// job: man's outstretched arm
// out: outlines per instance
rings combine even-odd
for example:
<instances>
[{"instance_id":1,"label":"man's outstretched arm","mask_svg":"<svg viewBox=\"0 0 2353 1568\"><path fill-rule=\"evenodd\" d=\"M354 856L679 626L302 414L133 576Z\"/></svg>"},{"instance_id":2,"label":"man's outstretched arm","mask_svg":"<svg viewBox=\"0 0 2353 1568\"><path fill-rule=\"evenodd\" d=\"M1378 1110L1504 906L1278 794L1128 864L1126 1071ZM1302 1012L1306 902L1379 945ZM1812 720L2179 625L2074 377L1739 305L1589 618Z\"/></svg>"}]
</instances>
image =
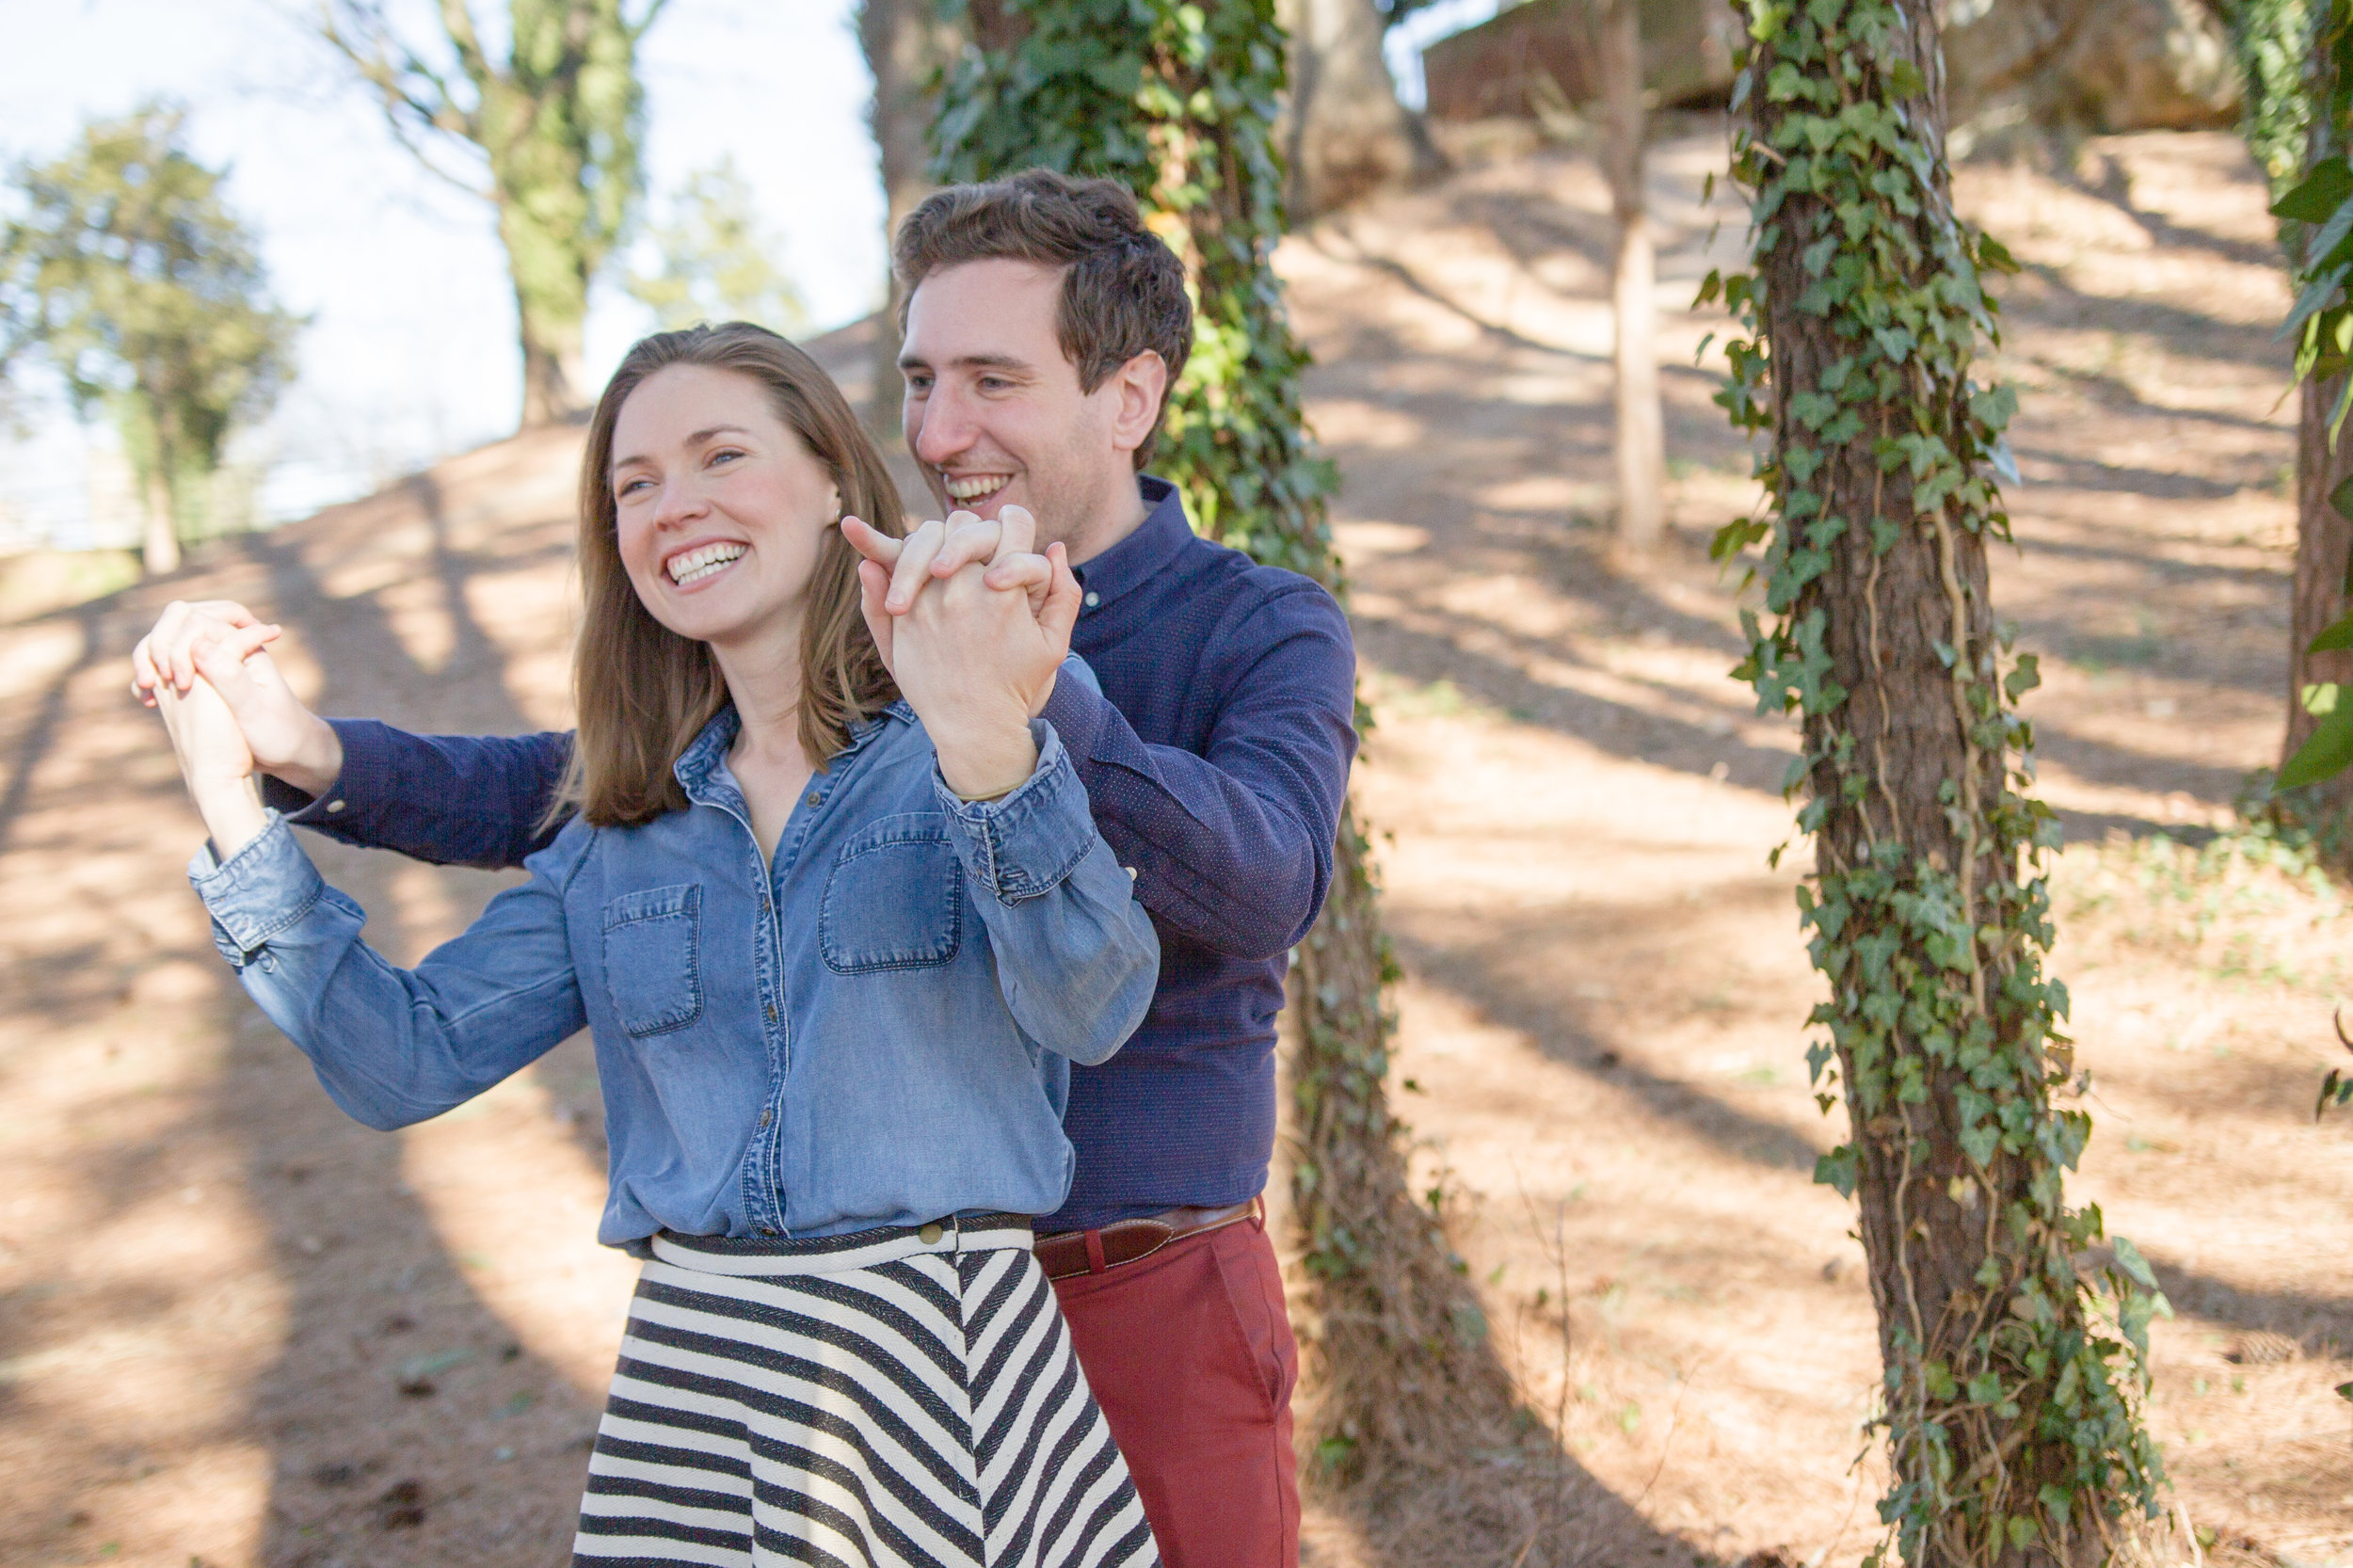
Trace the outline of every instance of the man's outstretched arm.
<instances>
[{"instance_id":1,"label":"man's outstretched arm","mask_svg":"<svg viewBox=\"0 0 2353 1568\"><path fill-rule=\"evenodd\" d=\"M427 862L495 869L513 867L552 840L563 823L545 820L570 760L571 736L552 732L515 737L421 736L371 720L323 720L306 708L280 676L265 651L255 651L232 712L264 775L264 799L296 823L355 846L389 849ZM134 694L151 706L162 686L185 693L194 678L193 647L200 638L237 629L257 650L278 634L232 601L174 602L133 652Z\"/></svg>"}]
</instances>

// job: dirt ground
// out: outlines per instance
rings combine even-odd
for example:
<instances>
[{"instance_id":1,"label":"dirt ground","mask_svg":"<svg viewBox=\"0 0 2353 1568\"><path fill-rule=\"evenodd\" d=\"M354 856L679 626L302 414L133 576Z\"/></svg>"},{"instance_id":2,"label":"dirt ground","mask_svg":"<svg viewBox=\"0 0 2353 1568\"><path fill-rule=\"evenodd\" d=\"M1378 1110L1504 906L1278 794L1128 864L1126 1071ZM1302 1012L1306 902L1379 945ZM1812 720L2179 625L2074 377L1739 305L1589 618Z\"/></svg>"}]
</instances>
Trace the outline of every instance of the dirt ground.
<instances>
[{"instance_id":1,"label":"dirt ground","mask_svg":"<svg viewBox=\"0 0 2353 1568\"><path fill-rule=\"evenodd\" d=\"M1807 1093L1802 1020L1817 993L1796 934L1781 779L1791 740L1732 683L1737 598L1703 549L1750 489L1694 353L1721 320L1665 313L1675 537L1654 566L1625 571L1608 556L1608 207L1587 162L1495 136L1445 184L1325 223L1282 254L1316 354L1309 408L1349 483L1339 512L1368 686L1381 717L1357 785L1384 842L1388 920L1405 960L1399 1099L1463 1201L1464 1244L1506 1365L1566 1447L1577 1507L1533 1511L1526 1540L1464 1540L1450 1563L1851 1565L1871 1545L1880 1466L1864 1435L1877 1368L1849 1209L1808 1174L1834 1135ZM344 1121L217 961L179 869L200 836L152 719L124 696L124 653L168 597L232 594L287 622L292 664L324 709L444 730L564 724L571 433L544 433L470 454L372 500L201 552L179 578L0 623L0 1565L550 1565L559 1562L633 1271L592 1243L602 1159L593 1066L578 1041L459 1112L392 1137ZM2020 255L2000 370L2020 382L2018 551L1996 560L1996 598L2047 673L2033 699L2043 784L2074 844L2057 868L2060 951L2099 1131L2072 1191L2150 1256L2177 1313L2157 1327L2150 1418L2208 1556L2304 1568L2353 1562L2353 1410L2329 1391L2353 1375L2353 1117L2311 1120L2345 975L2345 895L2293 862L2213 840L2247 771L2274 760L2284 676L2292 445L2275 325L2287 304L2256 179L2228 136L2153 136L2092 144L2077 178L1967 169L1961 202ZM500 879L320 848L327 873L369 907L373 940L408 960L466 921ZM1721 143L1699 133L1661 147L1653 172L1673 300L1712 264L1702 183ZM1311 1562L1408 1568L1352 1514L1317 1505L1307 1524ZM1528 1493L1523 1453L1465 1454L1452 1486ZM822 345L850 382L865 361L856 331Z\"/></svg>"}]
</instances>

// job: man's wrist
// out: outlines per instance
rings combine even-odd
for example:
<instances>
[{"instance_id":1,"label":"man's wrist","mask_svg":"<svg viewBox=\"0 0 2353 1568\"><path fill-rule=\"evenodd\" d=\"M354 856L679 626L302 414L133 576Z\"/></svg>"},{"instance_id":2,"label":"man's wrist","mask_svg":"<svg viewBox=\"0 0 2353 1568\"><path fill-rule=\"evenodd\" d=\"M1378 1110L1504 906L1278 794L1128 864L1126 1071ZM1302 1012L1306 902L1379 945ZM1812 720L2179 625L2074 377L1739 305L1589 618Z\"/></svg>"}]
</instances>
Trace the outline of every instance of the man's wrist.
<instances>
[{"instance_id":1,"label":"man's wrist","mask_svg":"<svg viewBox=\"0 0 2353 1568\"><path fill-rule=\"evenodd\" d=\"M316 797L328 793L342 776L344 759L341 737L328 722L313 715L295 756L264 764L264 770L286 785Z\"/></svg>"}]
</instances>

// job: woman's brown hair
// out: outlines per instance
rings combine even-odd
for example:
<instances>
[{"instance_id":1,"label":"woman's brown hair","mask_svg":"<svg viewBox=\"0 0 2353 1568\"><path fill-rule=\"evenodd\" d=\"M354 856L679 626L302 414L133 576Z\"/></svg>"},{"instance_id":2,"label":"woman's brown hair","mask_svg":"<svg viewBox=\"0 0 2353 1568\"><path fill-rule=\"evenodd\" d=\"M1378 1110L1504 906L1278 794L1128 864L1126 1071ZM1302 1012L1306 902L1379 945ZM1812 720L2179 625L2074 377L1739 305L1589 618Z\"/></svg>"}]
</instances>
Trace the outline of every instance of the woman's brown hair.
<instances>
[{"instance_id":1,"label":"woman's brown hair","mask_svg":"<svg viewBox=\"0 0 2353 1568\"><path fill-rule=\"evenodd\" d=\"M725 680L709 647L663 627L641 602L619 555L611 471L616 424L628 396L650 376L677 364L732 370L762 385L776 412L831 475L844 511L894 536L904 532L901 500L885 463L835 383L801 348L763 328L736 322L649 335L632 347L603 392L592 417L581 471L579 559L585 608L575 648L573 683L578 727L571 765L552 813L575 808L595 826L639 824L689 804L672 771L677 760L728 700ZM808 591L801 646L803 694L797 715L800 744L820 769L847 744L849 727L885 707L898 695L860 614L856 554L837 530L828 530L820 546Z\"/></svg>"}]
</instances>

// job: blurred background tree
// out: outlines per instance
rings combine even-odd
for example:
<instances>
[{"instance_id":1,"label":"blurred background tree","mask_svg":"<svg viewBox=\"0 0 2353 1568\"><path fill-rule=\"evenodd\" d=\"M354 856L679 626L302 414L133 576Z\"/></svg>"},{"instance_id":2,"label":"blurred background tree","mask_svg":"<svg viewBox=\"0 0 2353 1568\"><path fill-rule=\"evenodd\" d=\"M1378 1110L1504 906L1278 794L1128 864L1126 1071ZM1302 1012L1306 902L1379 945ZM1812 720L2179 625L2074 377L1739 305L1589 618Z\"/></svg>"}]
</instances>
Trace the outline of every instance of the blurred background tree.
<instances>
[{"instance_id":1,"label":"blurred background tree","mask_svg":"<svg viewBox=\"0 0 2353 1568\"><path fill-rule=\"evenodd\" d=\"M693 175L670 201L666 221L649 228L647 237L657 256L652 271L632 271L628 280L629 294L653 311L659 328L667 331L703 322L748 321L790 336L806 325L805 304L776 259L783 249L783 238L760 226L751 188L728 155Z\"/></svg>"},{"instance_id":2,"label":"blurred background tree","mask_svg":"<svg viewBox=\"0 0 2353 1568\"><path fill-rule=\"evenodd\" d=\"M125 119L88 125L78 145L53 163L21 165L9 179L22 210L0 236L1 371L37 356L56 372L79 412L105 408L117 425L145 504L144 561L150 573L176 569L183 539L224 524L211 504L213 484L232 429L264 418L292 373L292 346L302 322L274 302L253 236L221 200L222 172L200 164L186 148L183 112L152 104Z\"/></svg>"},{"instance_id":3,"label":"blurred background tree","mask_svg":"<svg viewBox=\"0 0 2353 1568\"><path fill-rule=\"evenodd\" d=\"M508 0L504 61L486 46L469 0L441 0L437 45L423 49L404 40L377 0L322 0L316 31L378 95L391 131L430 171L492 204L510 266L523 363L523 426L560 421L586 407L581 357L589 285L628 232L644 189L641 144L644 96L637 68L637 48L667 0L642 0L633 16L628 0Z\"/></svg>"},{"instance_id":4,"label":"blurred background tree","mask_svg":"<svg viewBox=\"0 0 2353 1568\"><path fill-rule=\"evenodd\" d=\"M1290 221L1301 224L1376 191L1432 178L1445 166L1420 118L1401 103L1383 49L1385 30L1425 0L1278 0L1277 19L1289 38L1289 88L1274 131L1286 169L1285 202Z\"/></svg>"},{"instance_id":5,"label":"blurred background tree","mask_svg":"<svg viewBox=\"0 0 2353 1568\"><path fill-rule=\"evenodd\" d=\"M899 429L903 382L897 367L900 297L888 265L889 242L903 220L931 191L929 133L938 111L938 85L966 41L954 9L935 0L859 0L857 22L861 48L874 83L869 112L885 202L883 310L877 315L868 424L885 435Z\"/></svg>"}]
</instances>

